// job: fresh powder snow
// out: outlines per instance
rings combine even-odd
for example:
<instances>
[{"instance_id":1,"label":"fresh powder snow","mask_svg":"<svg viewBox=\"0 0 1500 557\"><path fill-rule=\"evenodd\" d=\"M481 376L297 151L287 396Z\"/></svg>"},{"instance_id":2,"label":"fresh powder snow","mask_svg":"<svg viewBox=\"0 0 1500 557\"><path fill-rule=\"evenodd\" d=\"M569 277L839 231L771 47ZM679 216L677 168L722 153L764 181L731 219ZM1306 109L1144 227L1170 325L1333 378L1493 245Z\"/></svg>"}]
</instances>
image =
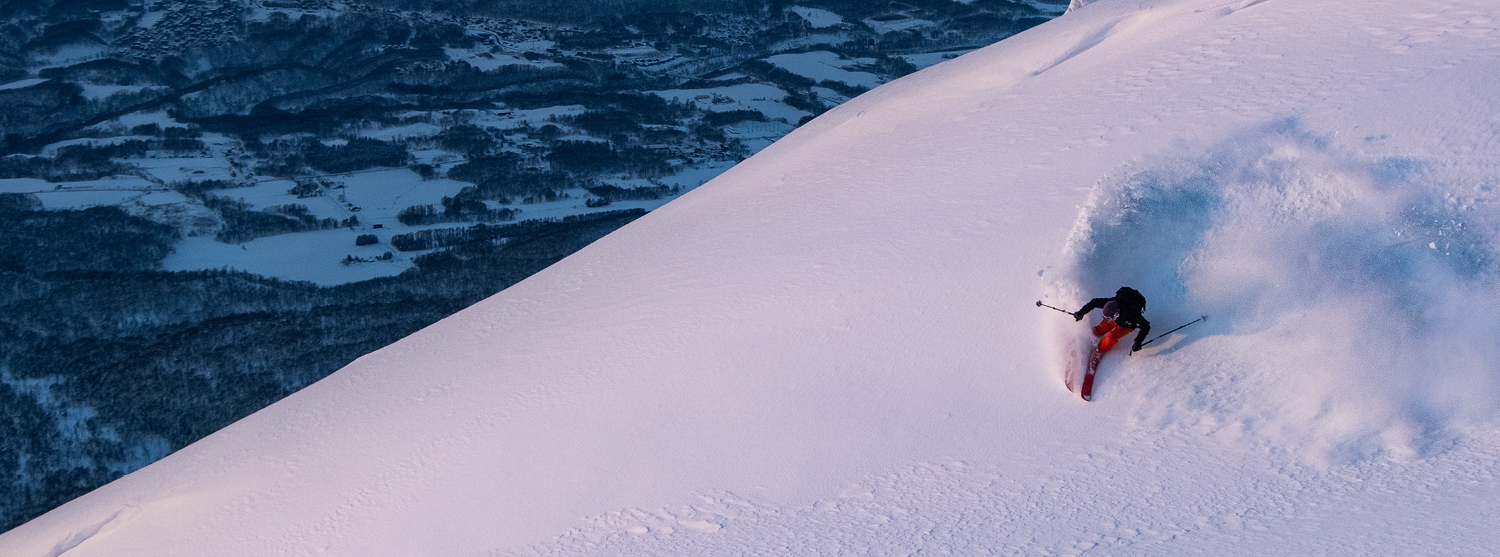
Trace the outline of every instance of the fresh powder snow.
<instances>
[{"instance_id":1,"label":"fresh powder snow","mask_svg":"<svg viewBox=\"0 0 1500 557\"><path fill-rule=\"evenodd\" d=\"M6 557L336 555L341 556L1043 554L1156 555L1493 554L1488 538L1500 513L1500 300L1500 96L1500 6L1489 0L1075 0L1068 14L999 43L882 86L830 111L718 177L518 285L352 364L322 381L195 444L0 536ZM1072 308L1125 284L1141 290L1159 332L1208 314L1210 318L1131 355L1121 348L1105 356L1091 404L1063 387L1063 367L1085 349L1086 326L1034 302Z\"/></svg>"}]
</instances>

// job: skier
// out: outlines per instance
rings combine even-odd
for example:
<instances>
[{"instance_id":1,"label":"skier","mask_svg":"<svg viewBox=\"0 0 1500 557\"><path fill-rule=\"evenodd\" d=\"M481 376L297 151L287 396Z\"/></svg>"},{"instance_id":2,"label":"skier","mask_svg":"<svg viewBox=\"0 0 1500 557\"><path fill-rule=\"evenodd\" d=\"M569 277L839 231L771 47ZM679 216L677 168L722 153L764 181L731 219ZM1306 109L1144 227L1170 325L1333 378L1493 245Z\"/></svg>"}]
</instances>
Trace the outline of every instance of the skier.
<instances>
[{"instance_id":1,"label":"skier","mask_svg":"<svg viewBox=\"0 0 1500 557\"><path fill-rule=\"evenodd\" d=\"M1143 341L1149 333L1150 324L1142 315L1146 302L1144 296L1131 287L1121 287L1113 298L1094 298L1073 315L1076 321L1081 321L1094 309L1103 308L1103 321L1092 329L1095 337L1102 337L1098 345L1099 353L1105 353L1112 349L1119 340L1132 331L1138 330L1131 352L1141 350Z\"/></svg>"}]
</instances>

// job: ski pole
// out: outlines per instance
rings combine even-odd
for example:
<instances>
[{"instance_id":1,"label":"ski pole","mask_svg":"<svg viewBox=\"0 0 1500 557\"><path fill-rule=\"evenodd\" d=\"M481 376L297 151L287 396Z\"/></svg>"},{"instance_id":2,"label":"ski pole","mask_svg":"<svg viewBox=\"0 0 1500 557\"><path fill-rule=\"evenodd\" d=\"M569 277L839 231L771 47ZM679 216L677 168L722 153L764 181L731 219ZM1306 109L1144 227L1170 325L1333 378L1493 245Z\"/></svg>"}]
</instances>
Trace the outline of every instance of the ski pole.
<instances>
[{"instance_id":1,"label":"ski pole","mask_svg":"<svg viewBox=\"0 0 1500 557\"><path fill-rule=\"evenodd\" d=\"M1037 307L1044 307L1048 308L1071 315L1073 315L1073 313L1060 308L1048 305L1039 300L1035 303Z\"/></svg>"},{"instance_id":2,"label":"ski pole","mask_svg":"<svg viewBox=\"0 0 1500 557\"><path fill-rule=\"evenodd\" d=\"M1187 327L1198 322L1207 320L1208 315L1204 315L1199 318L1159 335L1141 344L1142 348L1143 347L1167 335Z\"/></svg>"}]
</instances>

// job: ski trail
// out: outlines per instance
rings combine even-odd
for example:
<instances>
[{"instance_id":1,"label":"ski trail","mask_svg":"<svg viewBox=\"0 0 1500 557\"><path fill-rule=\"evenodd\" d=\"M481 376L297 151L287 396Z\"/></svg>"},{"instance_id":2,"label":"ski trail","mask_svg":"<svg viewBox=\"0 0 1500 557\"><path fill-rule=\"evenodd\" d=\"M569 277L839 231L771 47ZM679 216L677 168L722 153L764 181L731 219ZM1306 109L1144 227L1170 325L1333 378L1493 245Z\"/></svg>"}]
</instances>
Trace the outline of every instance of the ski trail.
<instances>
[{"instance_id":1,"label":"ski trail","mask_svg":"<svg viewBox=\"0 0 1500 557\"><path fill-rule=\"evenodd\" d=\"M137 507L126 507L103 520L79 531L71 536L64 539L42 556L44 557L61 557L82 544L127 522L139 513Z\"/></svg>"},{"instance_id":2,"label":"ski trail","mask_svg":"<svg viewBox=\"0 0 1500 557\"><path fill-rule=\"evenodd\" d=\"M1194 13L1202 13L1212 11L1217 11L1218 15L1226 16L1269 1L1270 0L1237 0L1216 6L1197 9Z\"/></svg>"},{"instance_id":3,"label":"ski trail","mask_svg":"<svg viewBox=\"0 0 1500 557\"><path fill-rule=\"evenodd\" d=\"M1030 72L1030 76L1037 76L1099 45L1111 36L1114 31L1124 23L1134 18L1128 17L1113 21L1086 34L1073 46L1053 60Z\"/></svg>"}]
</instances>

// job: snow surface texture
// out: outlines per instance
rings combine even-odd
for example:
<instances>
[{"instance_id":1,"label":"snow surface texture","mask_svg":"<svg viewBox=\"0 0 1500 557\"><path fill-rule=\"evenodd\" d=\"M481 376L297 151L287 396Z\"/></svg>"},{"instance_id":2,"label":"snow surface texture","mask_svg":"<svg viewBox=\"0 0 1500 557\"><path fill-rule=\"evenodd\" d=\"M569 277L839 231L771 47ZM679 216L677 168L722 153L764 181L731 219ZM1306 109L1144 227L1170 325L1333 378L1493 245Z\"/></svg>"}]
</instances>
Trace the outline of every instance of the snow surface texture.
<instances>
[{"instance_id":1,"label":"snow surface texture","mask_svg":"<svg viewBox=\"0 0 1500 557\"><path fill-rule=\"evenodd\" d=\"M1489 0L1100 0L998 44L885 85L825 114L728 172L507 291L354 363L326 379L161 461L0 536L0 554L21 556L909 554L1294 555L1341 554L1484 555L1500 507L1496 281L1500 225L1500 6ZM1063 389L1062 362L1081 353L1083 325L1033 302L1075 307L1124 283L1143 290L1158 331L1208 313L1210 319L1130 356L1118 349L1104 359L1092 404Z\"/></svg>"}]
</instances>

